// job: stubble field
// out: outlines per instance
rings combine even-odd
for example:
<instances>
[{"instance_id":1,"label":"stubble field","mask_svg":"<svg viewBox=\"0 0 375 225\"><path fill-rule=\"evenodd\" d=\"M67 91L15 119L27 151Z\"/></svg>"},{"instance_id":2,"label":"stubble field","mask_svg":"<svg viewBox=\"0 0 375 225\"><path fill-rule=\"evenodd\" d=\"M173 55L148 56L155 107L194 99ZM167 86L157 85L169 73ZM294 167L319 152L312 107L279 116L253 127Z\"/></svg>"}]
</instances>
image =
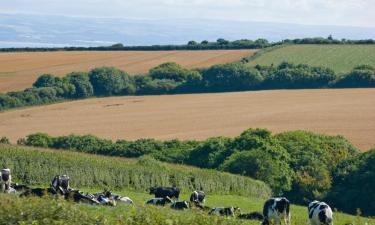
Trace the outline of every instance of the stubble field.
<instances>
[{"instance_id":1,"label":"stubble field","mask_svg":"<svg viewBox=\"0 0 375 225\"><path fill-rule=\"evenodd\" d=\"M240 60L253 54L257 50L214 50L210 51L79 51L39 52L0 53L0 92L4 92L20 90L30 87L39 75L49 73L61 76L74 71L87 71L93 68L103 66L113 66L126 71L131 74L140 74L148 72L148 70L165 62L176 62L188 68L194 68L207 67L212 65Z\"/></svg>"},{"instance_id":2,"label":"stubble field","mask_svg":"<svg viewBox=\"0 0 375 225\"><path fill-rule=\"evenodd\" d=\"M367 150L375 146L375 89L321 89L319 90L285 90L205 94L157 96L137 96L98 98L23 109L7 111L0 114L0 136L8 136L14 143L19 138L34 132L46 132L52 135L83 134L93 134L101 137L114 139L134 139L145 138L168 139L203 139L214 136L236 136L246 129L253 127L267 128L274 132L280 132L290 130L308 130L333 135L342 135L363 150Z\"/></svg>"}]
</instances>

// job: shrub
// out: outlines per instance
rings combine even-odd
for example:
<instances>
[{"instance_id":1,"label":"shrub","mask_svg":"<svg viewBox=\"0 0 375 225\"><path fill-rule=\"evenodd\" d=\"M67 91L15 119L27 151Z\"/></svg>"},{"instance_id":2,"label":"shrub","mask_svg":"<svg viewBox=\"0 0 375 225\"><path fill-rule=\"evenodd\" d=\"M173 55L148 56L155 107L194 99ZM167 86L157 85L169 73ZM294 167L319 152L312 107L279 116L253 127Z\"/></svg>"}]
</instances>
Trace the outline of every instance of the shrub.
<instances>
[{"instance_id":1,"label":"shrub","mask_svg":"<svg viewBox=\"0 0 375 225\"><path fill-rule=\"evenodd\" d=\"M88 73L80 72L75 72L67 74L66 77L66 81L75 86L75 90L74 94L72 93L71 97L78 98L86 98L91 96L94 94L93 90L93 86L91 85Z\"/></svg>"},{"instance_id":2,"label":"shrub","mask_svg":"<svg viewBox=\"0 0 375 225\"><path fill-rule=\"evenodd\" d=\"M37 88L44 87L53 87L59 85L57 84L61 82L61 79L50 74L44 74L40 76L39 76L35 82L34 82L33 86Z\"/></svg>"},{"instance_id":3,"label":"shrub","mask_svg":"<svg viewBox=\"0 0 375 225\"><path fill-rule=\"evenodd\" d=\"M7 137L3 136L4 137L0 137L0 144L10 144L10 141Z\"/></svg>"},{"instance_id":4,"label":"shrub","mask_svg":"<svg viewBox=\"0 0 375 225\"><path fill-rule=\"evenodd\" d=\"M263 80L263 78L260 73L256 69L252 68L245 64L241 63L227 63L229 64L217 65L213 66L206 70L203 74L203 78L207 89L217 91L249 90L257 88Z\"/></svg>"},{"instance_id":5,"label":"shrub","mask_svg":"<svg viewBox=\"0 0 375 225\"><path fill-rule=\"evenodd\" d=\"M89 74L90 81L93 87L95 95L100 96L104 96L117 95L123 92L124 90L129 84L124 83L131 80L130 79L126 73L118 69L111 67L100 67L102 68L97 68L90 71Z\"/></svg>"},{"instance_id":6,"label":"shrub","mask_svg":"<svg viewBox=\"0 0 375 225\"><path fill-rule=\"evenodd\" d=\"M348 74L345 75L338 80L335 84L336 87L352 87L356 88L363 87L375 87L375 70L371 66L363 65L357 67Z\"/></svg>"},{"instance_id":7,"label":"shrub","mask_svg":"<svg viewBox=\"0 0 375 225\"><path fill-rule=\"evenodd\" d=\"M172 62L167 62L169 63L164 63L154 68L149 71L149 76L153 79L163 80L167 79L168 80L172 80L177 82L181 82L186 80L188 74L188 70L183 68L183 67L176 63Z\"/></svg>"}]
</instances>

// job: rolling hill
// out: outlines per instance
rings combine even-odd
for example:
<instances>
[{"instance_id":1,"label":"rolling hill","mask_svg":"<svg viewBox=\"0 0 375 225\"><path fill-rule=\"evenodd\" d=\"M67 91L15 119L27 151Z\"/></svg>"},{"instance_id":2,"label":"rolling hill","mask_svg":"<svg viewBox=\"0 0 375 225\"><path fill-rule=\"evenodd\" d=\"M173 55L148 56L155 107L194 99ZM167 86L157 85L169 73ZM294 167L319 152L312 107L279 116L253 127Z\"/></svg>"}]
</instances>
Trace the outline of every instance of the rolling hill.
<instances>
[{"instance_id":1,"label":"rolling hill","mask_svg":"<svg viewBox=\"0 0 375 225\"><path fill-rule=\"evenodd\" d=\"M243 221L233 218L228 218L209 216L205 213L193 210L187 210L180 212L172 210L167 207L145 207L144 202L152 196L145 192L147 185L158 184L167 185L175 181L182 189L181 199L188 199L191 190L197 187L187 185L195 183L189 183L190 177L197 178L196 183L207 184L206 188L211 188L212 191L207 191L206 205L212 207L235 206L241 208L241 212L245 213L262 210L263 203L269 194L268 188L261 182L247 178L218 172L177 165L161 163L145 163L140 160L130 160L54 150L30 148L17 146L0 145L0 165L10 167L14 172L13 180L23 183L26 182L35 186L48 186L50 177L61 172L71 176L73 188L78 188L83 191L93 193L101 191L105 184L113 188L112 184L117 184L115 193L131 197L134 201L134 206L127 206L120 204L116 207L107 207L68 203L54 199L49 200L34 198L23 199L13 195L0 194L0 202L8 202L0 210L0 223L9 223L13 221L29 223L48 224L52 221L56 224L69 221L74 224L88 224L95 222L95 224L144 224L151 220L155 224L171 224L218 224L255 225L260 223L256 221ZM343 225L349 223L374 225L375 221L372 219L335 212L334 217L336 225ZM307 220L306 206L293 205L291 209L292 225L305 225ZM239 191L241 195L229 193ZM234 185L237 181L240 185ZM224 189L230 188L229 192ZM169 179L162 179L169 176ZM22 213L18 213L21 209Z\"/></svg>"},{"instance_id":2,"label":"rolling hill","mask_svg":"<svg viewBox=\"0 0 375 225\"><path fill-rule=\"evenodd\" d=\"M84 52L80 51L76 52L72 51L66 52L62 51L58 52L42 52L8 53L0 53L0 92L4 92L20 90L31 87L33 83L39 75L49 73L61 76L74 71L87 71L93 68L103 66L113 66L126 71L131 74L139 74L146 73L150 69L166 62L176 62L188 68L195 68L206 67L217 64L236 61L253 54L257 50L214 50L212 51L117 51L95 52L96 51Z\"/></svg>"},{"instance_id":3,"label":"rolling hill","mask_svg":"<svg viewBox=\"0 0 375 225\"><path fill-rule=\"evenodd\" d=\"M282 47L260 54L250 61L251 66L257 64L264 65L277 65L284 61L299 64L307 64L313 66L324 66L332 69L337 73L343 73L348 72L358 65L365 64L375 66L375 45L317 45L286 45Z\"/></svg>"},{"instance_id":4,"label":"rolling hill","mask_svg":"<svg viewBox=\"0 0 375 225\"><path fill-rule=\"evenodd\" d=\"M75 101L37 107L7 111L0 113L0 136L8 136L14 143L18 139L35 132L45 132L55 136L71 134L93 134L99 137L114 139L128 139L132 140L142 138L171 139L203 139L214 136L237 136L245 129L258 127L267 128L274 132L280 132L290 130L306 130L333 135L342 135L358 147L365 151L375 146L375 97L375 89L321 89L319 90L284 90L206 94L196 94L160 96L134 96L99 98Z\"/></svg>"}]
</instances>

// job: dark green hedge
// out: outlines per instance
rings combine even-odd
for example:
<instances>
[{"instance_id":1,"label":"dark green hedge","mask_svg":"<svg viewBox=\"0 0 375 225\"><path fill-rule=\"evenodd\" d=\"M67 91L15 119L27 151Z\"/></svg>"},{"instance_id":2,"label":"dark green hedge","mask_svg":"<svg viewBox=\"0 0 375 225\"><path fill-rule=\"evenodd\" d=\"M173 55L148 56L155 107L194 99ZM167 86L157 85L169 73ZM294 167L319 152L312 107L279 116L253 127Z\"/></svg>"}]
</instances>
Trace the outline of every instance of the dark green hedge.
<instances>
[{"instance_id":1,"label":"dark green hedge","mask_svg":"<svg viewBox=\"0 0 375 225\"><path fill-rule=\"evenodd\" d=\"M205 69L198 69L188 70L175 63L164 63L150 70L148 75L129 76L126 72L110 67L104 67L93 69L89 73L75 72L68 74L62 78L47 74L41 75L35 82L32 88L28 88L23 91L0 94L0 110L26 106L47 104L70 99L81 99L93 96L136 95L191 93L217 92L274 89L321 88L336 87L340 88L353 87L375 87L375 69L366 65L358 66L351 72L339 77L330 69L305 65L296 65L288 63L281 63L278 67L252 66L242 62L237 62L213 66Z\"/></svg>"},{"instance_id":2,"label":"dark green hedge","mask_svg":"<svg viewBox=\"0 0 375 225\"><path fill-rule=\"evenodd\" d=\"M202 141L182 141L178 140L162 141L151 139L142 139L134 141L119 140L115 142L90 135L79 136L75 135L52 137L47 134L39 133L33 134L19 140L19 144L57 149L63 149L101 155L128 157L137 157L148 155L162 161L186 164L209 169L214 169L247 176L266 182L272 189L275 195L284 195L297 203L304 203L316 199L326 199L334 182L334 174L339 164L347 159L360 155L359 150L352 145L344 138L340 136L329 136L303 131L286 132L274 135L266 129L250 129L245 131L239 136L234 138L224 137L215 137Z\"/></svg>"}]
</instances>

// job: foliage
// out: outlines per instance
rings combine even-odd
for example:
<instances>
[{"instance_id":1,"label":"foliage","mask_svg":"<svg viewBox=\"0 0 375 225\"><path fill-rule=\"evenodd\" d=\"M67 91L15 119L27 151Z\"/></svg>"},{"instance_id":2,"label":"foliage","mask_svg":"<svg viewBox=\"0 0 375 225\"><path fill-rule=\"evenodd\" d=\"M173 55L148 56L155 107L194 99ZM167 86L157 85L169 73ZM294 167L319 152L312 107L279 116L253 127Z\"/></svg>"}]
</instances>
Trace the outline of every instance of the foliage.
<instances>
[{"instance_id":1,"label":"foliage","mask_svg":"<svg viewBox=\"0 0 375 225\"><path fill-rule=\"evenodd\" d=\"M374 216L375 206L373 203L375 198L374 188L375 190L375 148L365 153L354 156L340 162L333 174L334 184L328 195L328 200L333 202L334 206L339 206L344 210L351 213L355 213L359 207L363 215L369 215Z\"/></svg>"},{"instance_id":2,"label":"foliage","mask_svg":"<svg viewBox=\"0 0 375 225\"><path fill-rule=\"evenodd\" d=\"M375 69L372 67L368 65L362 65L355 68L350 73L343 76L335 83L335 87L352 87L356 88L361 87L375 87Z\"/></svg>"},{"instance_id":3,"label":"foliage","mask_svg":"<svg viewBox=\"0 0 375 225\"><path fill-rule=\"evenodd\" d=\"M261 75L257 70L246 65L242 63L227 63L229 64L217 65L213 66L205 71L203 74L203 78L207 89L215 91L232 91L249 90L257 88L261 83L263 79Z\"/></svg>"},{"instance_id":4,"label":"foliage","mask_svg":"<svg viewBox=\"0 0 375 225\"><path fill-rule=\"evenodd\" d=\"M247 176L264 181L271 187L275 195L285 195L294 202L305 203L314 199L321 199L325 198L332 185L332 174L338 163L348 158L358 154L358 150L342 137L321 135L303 131L286 132L272 136L270 131L263 129L248 129L239 136L234 138L222 137L215 137L202 141L181 141L177 140L161 141L150 139L142 139L134 141L120 140L114 142L89 135L79 136L73 135L58 137L48 137L49 141L44 141L45 135L41 134L30 135L24 140L25 145L44 146L44 143L49 143L48 148L65 149L95 154L126 157L138 157L147 155L159 160L175 163L183 163L203 168L216 169ZM40 145L37 140L43 140Z\"/></svg>"},{"instance_id":5,"label":"foliage","mask_svg":"<svg viewBox=\"0 0 375 225\"><path fill-rule=\"evenodd\" d=\"M208 68L188 70L175 63L164 63L150 70L149 74L130 77L127 73L115 68L107 67L95 68L88 73L78 72L71 73L62 78L47 74L38 78L33 87L23 91L0 94L0 110L26 106L38 105L52 103L64 100L86 98L93 96L131 95L135 94L142 95L210 92L239 91L268 89L305 88L348 87L371 87L375 85L374 69L367 65L357 67L349 74L338 77L332 70L321 67L313 67L301 64L295 64L283 62L278 67L257 65L253 68L245 61L212 66Z\"/></svg>"}]
</instances>

